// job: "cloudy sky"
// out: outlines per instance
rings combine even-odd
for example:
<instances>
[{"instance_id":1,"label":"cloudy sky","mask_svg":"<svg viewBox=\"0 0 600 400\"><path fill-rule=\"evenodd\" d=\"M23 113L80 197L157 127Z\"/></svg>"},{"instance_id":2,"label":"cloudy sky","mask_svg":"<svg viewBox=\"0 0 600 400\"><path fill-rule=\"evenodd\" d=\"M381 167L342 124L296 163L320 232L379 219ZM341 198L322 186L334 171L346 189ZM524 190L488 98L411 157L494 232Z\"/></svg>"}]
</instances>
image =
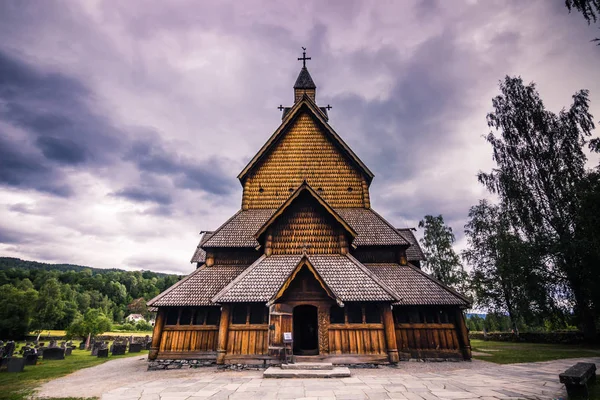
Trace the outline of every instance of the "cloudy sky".
<instances>
[{"instance_id":1,"label":"cloudy sky","mask_svg":"<svg viewBox=\"0 0 600 400\"><path fill-rule=\"evenodd\" d=\"M536 82L547 107L555 112L570 104L572 94L585 87L591 91L592 114L600 116L600 48L589 42L599 32L578 14L568 14L563 0L511 1L231 1L49 1L2 0L0 4L0 255L41 261L183 273L193 270L189 262L202 230L213 230L240 208L241 186L235 177L280 123L279 104L291 106L302 46L308 47L310 72L317 85L317 104L331 104L330 123L376 175L371 188L373 207L396 226L415 226L425 214L442 214L458 235L457 249L464 245L463 228L469 207L488 194L476 181L476 172L492 168L491 150L481 136L488 132L485 117L498 90L498 81L508 74Z\"/></svg>"}]
</instances>

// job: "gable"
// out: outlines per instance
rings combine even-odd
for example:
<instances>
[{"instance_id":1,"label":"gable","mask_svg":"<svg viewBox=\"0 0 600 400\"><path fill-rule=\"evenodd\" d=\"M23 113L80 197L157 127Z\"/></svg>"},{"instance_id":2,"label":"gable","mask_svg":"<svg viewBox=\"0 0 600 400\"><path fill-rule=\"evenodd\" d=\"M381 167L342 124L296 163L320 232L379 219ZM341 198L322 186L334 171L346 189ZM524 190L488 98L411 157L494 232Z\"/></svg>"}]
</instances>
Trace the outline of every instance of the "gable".
<instances>
[{"instance_id":1,"label":"gable","mask_svg":"<svg viewBox=\"0 0 600 400\"><path fill-rule=\"evenodd\" d=\"M298 254L342 254L342 248L348 248L348 232L333 216L308 193L304 192L292 203L282 213L267 229L267 236L271 243L264 245L270 248L273 255Z\"/></svg>"},{"instance_id":2,"label":"gable","mask_svg":"<svg viewBox=\"0 0 600 400\"><path fill-rule=\"evenodd\" d=\"M368 181L365 175L352 159L336 144L305 107L289 122L289 126L271 146L263 156L248 172L243 181L244 188L242 201L243 209L259 209L278 208L289 196L293 190L305 181L318 192L323 199L333 207L369 207Z\"/></svg>"}]
</instances>

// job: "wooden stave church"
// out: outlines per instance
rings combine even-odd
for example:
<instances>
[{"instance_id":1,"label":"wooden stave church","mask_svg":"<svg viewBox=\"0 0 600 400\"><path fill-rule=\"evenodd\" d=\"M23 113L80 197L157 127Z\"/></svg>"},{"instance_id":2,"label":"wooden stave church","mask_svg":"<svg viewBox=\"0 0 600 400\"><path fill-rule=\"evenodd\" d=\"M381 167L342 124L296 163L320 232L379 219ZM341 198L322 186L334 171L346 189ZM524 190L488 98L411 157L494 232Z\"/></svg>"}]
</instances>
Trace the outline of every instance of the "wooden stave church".
<instances>
[{"instance_id":1,"label":"wooden stave church","mask_svg":"<svg viewBox=\"0 0 600 400\"><path fill-rule=\"evenodd\" d=\"M194 272L147 303L157 311L149 359L198 359L217 363L278 364L283 346L283 332L293 332L293 354L336 363L391 363L411 359L471 359L471 349L463 312L470 304L467 298L421 271L420 264L425 258L411 229L396 229L370 207L369 188L374 175L329 125L328 108L316 105L316 86L306 67L306 55L294 88L294 106L282 108L282 123L238 176L243 188L241 209L215 231L204 231L191 261L197 265Z\"/></svg>"}]
</instances>

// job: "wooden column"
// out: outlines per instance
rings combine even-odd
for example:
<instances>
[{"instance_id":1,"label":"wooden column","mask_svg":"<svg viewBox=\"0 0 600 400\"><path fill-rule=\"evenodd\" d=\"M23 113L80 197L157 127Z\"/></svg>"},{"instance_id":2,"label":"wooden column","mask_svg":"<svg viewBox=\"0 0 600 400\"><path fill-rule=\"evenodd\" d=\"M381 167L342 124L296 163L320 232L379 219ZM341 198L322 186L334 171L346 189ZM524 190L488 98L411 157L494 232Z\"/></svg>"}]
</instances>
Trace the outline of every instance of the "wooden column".
<instances>
[{"instance_id":1,"label":"wooden column","mask_svg":"<svg viewBox=\"0 0 600 400\"><path fill-rule=\"evenodd\" d=\"M462 353L464 360L471 360L472 356L470 342L468 334L468 330L466 326L464 314L460 308L456 308L455 314L456 322L456 327L458 331L458 335L460 343Z\"/></svg>"},{"instance_id":2,"label":"wooden column","mask_svg":"<svg viewBox=\"0 0 600 400\"><path fill-rule=\"evenodd\" d=\"M330 304L324 305L322 304L318 306L318 339L319 355L325 355L329 354L329 334L330 312Z\"/></svg>"},{"instance_id":3,"label":"wooden column","mask_svg":"<svg viewBox=\"0 0 600 400\"><path fill-rule=\"evenodd\" d=\"M229 324L230 316L230 305L223 305L221 308L221 315L219 329L218 334L217 357L217 364L224 364L225 360Z\"/></svg>"},{"instance_id":4,"label":"wooden column","mask_svg":"<svg viewBox=\"0 0 600 400\"><path fill-rule=\"evenodd\" d=\"M395 327L392 312L391 305L383 305L383 318L388 356L391 363L397 363L399 360L398 350L397 347Z\"/></svg>"},{"instance_id":5,"label":"wooden column","mask_svg":"<svg viewBox=\"0 0 600 400\"><path fill-rule=\"evenodd\" d=\"M152 339L150 351L148 356L149 360L155 360L158 356L161 339L165 318L166 310L163 308L159 308L155 322Z\"/></svg>"}]
</instances>

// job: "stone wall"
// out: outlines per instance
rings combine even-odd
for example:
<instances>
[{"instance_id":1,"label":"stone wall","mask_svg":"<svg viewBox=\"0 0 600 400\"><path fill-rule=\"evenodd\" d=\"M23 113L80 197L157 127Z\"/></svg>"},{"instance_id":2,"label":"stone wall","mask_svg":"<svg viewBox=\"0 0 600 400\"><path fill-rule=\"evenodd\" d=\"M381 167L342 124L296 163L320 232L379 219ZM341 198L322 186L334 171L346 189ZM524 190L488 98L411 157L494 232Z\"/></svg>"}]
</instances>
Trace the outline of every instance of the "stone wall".
<instances>
[{"instance_id":1,"label":"stone wall","mask_svg":"<svg viewBox=\"0 0 600 400\"><path fill-rule=\"evenodd\" d=\"M470 339L497 341L513 341L533 343L562 344L580 344L585 342L582 331L557 331L555 332L527 332L521 333L517 336L509 332L490 332L486 335L482 332L470 332L469 335Z\"/></svg>"},{"instance_id":2,"label":"stone wall","mask_svg":"<svg viewBox=\"0 0 600 400\"><path fill-rule=\"evenodd\" d=\"M148 362L148 370L151 371L155 370L178 369L182 369L197 368L215 365L217 361L211 360L156 360Z\"/></svg>"}]
</instances>

